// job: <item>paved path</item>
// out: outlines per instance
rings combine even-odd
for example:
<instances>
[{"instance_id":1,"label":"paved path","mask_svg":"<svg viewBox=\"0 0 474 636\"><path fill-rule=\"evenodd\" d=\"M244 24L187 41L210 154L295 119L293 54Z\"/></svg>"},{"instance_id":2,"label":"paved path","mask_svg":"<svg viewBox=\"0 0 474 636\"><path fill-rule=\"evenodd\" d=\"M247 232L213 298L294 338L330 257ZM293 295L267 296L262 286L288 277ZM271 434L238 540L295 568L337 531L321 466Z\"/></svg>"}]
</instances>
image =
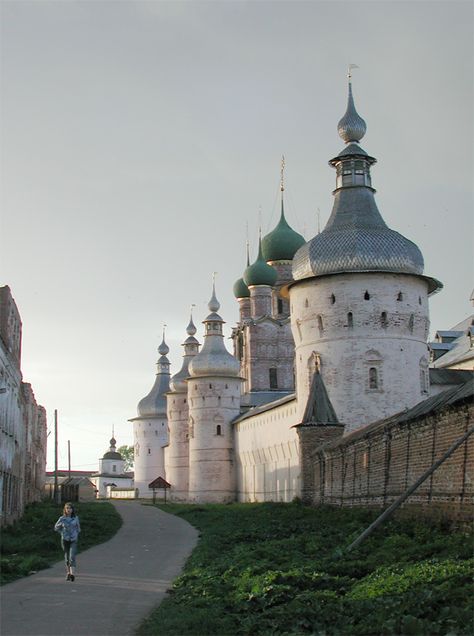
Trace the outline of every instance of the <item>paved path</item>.
<instances>
[{"instance_id":1,"label":"paved path","mask_svg":"<svg viewBox=\"0 0 474 636\"><path fill-rule=\"evenodd\" d=\"M113 502L123 519L123 526L110 541L79 554L77 558L77 577L74 583L66 582L64 563L58 563L51 568L1 587L1 636L121 636L133 634L136 627L163 598L173 579L178 576L187 558L197 542L198 531L183 520L153 507L132 502Z\"/></svg>"}]
</instances>

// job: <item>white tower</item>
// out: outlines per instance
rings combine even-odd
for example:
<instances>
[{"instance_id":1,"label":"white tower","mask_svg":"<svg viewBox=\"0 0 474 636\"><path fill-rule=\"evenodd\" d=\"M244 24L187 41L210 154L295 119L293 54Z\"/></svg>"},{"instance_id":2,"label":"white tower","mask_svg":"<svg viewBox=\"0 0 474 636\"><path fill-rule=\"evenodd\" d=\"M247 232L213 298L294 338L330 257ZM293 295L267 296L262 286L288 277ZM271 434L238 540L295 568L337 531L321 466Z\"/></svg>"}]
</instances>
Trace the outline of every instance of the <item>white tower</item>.
<instances>
[{"instance_id":1,"label":"white tower","mask_svg":"<svg viewBox=\"0 0 474 636\"><path fill-rule=\"evenodd\" d=\"M140 401L137 408L138 417L128 420L134 423L134 459L135 487L139 491L138 496L142 498L152 498L153 494L147 485L159 476L165 478L164 455L164 447L168 441L168 430L165 394L169 391L170 369L170 363L166 355L170 351L165 342L165 336L163 331L163 339L158 349L160 356L157 362L157 372L155 382L149 394Z\"/></svg>"},{"instance_id":2,"label":"white tower","mask_svg":"<svg viewBox=\"0 0 474 636\"><path fill-rule=\"evenodd\" d=\"M194 358L189 365L190 377L188 384L189 422L189 500L202 503L225 503L235 500L236 492L234 451L232 421L240 412L240 390L239 363L224 347L222 326L224 322L217 312L220 306L213 286L213 294L208 305L210 313L203 322L205 326L205 336L203 348Z\"/></svg>"},{"instance_id":3,"label":"white tower","mask_svg":"<svg viewBox=\"0 0 474 636\"><path fill-rule=\"evenodd\" d=\"M194 336L196 329L191 315L190 321L186 330L188 336L184 343L184 356L181 370L170 379L170 390L167 394L167 406L169 437L169 444L165 449L165 459L166 479L171 485L170 498L175 501L184 501L188 499L189 477L189 414L187 388L187 380L189 376L189 364L199 350L199 342Z\"/></svg>"},{"instance_id":4,"label":"white tower","mask_svg":"<svg viewBox=\"0 0 474 636\"><path fill-rule=\"evenodd\" d=\"M439 281L423 275L423 256L416 245L398 233L388 228L377 209L371 184L370 167L376 161L357 144L366 132L366 124L355 110L349 74L349 93L347 111L339 123L337 131L347 146L329 163L336 168L337 178L333 211L325 229L298 250L293 261L293 275L295 282L289 286L292 328L295 341L298 403L301 413L306 404L314 370L319 367L330 398L340 422L346 424L345 433L413 406L424 399L429 392L427 339L429 327L428 295L443 287Z\"/></svg>"}]
</instances>

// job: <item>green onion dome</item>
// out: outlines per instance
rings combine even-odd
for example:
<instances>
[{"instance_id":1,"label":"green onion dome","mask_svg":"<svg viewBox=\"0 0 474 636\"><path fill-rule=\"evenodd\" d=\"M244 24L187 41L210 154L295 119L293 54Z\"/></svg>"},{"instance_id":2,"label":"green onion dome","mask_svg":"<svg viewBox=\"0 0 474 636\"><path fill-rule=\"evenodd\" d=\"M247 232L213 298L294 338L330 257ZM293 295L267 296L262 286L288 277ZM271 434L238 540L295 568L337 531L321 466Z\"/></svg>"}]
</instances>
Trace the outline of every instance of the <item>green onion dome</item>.
<instances>
[{"instance_id":1,"label":"green onion dome","mask_svg":"<svg viewBox=\"0 0 474 636\"><path fill-rule=\"evenodd\" d=\"M262 240L262 247L263 255L266 261L292 260L294 255L299 248L306 242L302 235L293 230L287 222L284 213L283 201L282 199L281 216L278 224L273 231L266 235Z\"/></svg>"},{"instance_id":2,"label":"green onion dome","mask_svg":"<svg viewBox=\"0 0 474 636\"><path fill-rule=\"evenodd\" d=\"M235 283L233 287L233 291L234 295L237 299L242 298L246 298L250 297L250 292L243 278L239 278Z\"/></svg>"},{"instance_id":3,"label":"green onion dome","mask_svg":"<svg viewBox=\"0 0 474 636\"><path fill-rule=\"evenodd\" d=\"M259 249L256 261L251 265L247 267L243 275L243 279L247 286L254 286L259 285L274 286L277 279L277 273L275 269L269 265L267 263L262 254L262 241L260 237L259 242Z\"/></svg>"}]
</instances>

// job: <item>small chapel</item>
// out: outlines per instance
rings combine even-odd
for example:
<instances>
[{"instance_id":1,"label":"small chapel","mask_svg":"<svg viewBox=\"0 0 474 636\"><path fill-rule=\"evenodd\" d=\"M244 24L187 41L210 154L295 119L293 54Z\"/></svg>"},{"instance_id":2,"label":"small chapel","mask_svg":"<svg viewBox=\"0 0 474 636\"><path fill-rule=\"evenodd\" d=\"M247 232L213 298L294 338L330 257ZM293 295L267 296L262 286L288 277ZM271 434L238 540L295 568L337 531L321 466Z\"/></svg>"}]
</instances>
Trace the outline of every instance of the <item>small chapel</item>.
<instances>
[{"instance_id":1,"label":"small chapel","mask_svg":"<svg viewBox=\"0 0 474 636\"><path fill-rule=\"evenodd\" d=\"M308 241L290 227L285 216L283 169L281 181L281 212L278 224L269 234L259 238L257 259L249 263L233 289L239 308L239 319L232 331L233 353L225 348L220 306L214 285L205 318L202 347L191 315L183 345L184 355L181 369L171 377L165 336L160 346L156 378L150 393L139 402L137 416L132 418L135 454L135 485L141 498L152 497L148 484L160 476L170 484L169 498L174 501L207 503L241 501L290 501L324 485L328 473L315 474L315 455L320 449L348 443L380 423L400 416L415 417L420 404L435 408L428 400L453 385L453 380L438 374L436 387L430 382L429 321L428 297L443 288L438 280L424 273L424 259L417 245L387 226L377 206L371 171L377 160L359 145L366 132L366 123L356 110L349 73L347 109L336 128L344 146L329 162L335 171L334 207L325 228ZM371 460L370 451L354 451L353 470L367 470Z\"/></svg>"}]
</instances>

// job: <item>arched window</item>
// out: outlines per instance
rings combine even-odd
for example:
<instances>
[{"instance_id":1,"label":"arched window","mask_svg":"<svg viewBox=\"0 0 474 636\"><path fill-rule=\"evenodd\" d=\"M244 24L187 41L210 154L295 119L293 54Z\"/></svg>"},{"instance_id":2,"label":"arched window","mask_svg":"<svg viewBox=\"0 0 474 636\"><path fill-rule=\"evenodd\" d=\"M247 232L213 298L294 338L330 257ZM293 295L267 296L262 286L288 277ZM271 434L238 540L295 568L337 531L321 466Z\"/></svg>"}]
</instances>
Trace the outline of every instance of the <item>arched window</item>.
<instances>
[{"instance_id":1,"label":"arched window","mask_svg":"<svg viewBox=\"0 0 474 636\"><path fill-rule=\"evenodd\" d=\"M376 368L374 367L370 367L369 370L369 389L378 389L378 373Z\"/></svg>"},{"instance_id":2,"label":"arched window","mask_svg":"<svg viewBox=\"0 0 474 636\"><path fill-rule=\"evenodd\" d=\"M397 301L403 301L403 293L400 291L397 296Z\"/></svg>"},{"instance_id":3,"label":"arched window","mask_svg":"<svg viewBox=\"0 0 474 636\"><path fill-rule=\"evenodd\" d=\"M277 299L277 310L278 314L282 314L283 312L283 303L282 299Z\"/></svg>"},{"instance_id":4,"label":"arched window","mask_svg":"<svg viewBox=\"0 0 474 636\"><path fill-rule=\"evenodd\" d=\"M308 299L305 299L305 308L308 308L309 307L309 303Z\"/></svg>"},{"instance_id":5,"label":"arched window","mask_svg":"<svg viewBox=\"0 0 474 636\"><path fill-rule=\"evenodd\" d=\"M148 448L148 455L151 455L151 450L152 449Z\"/></svg>"},{"instance_id":6,"label":"arched window","mask_svg":"<svg viewBox=\"0 0 474 636\"><path fill-rule=\"evenodd\" d=\"M348 312L347 317L348 328L351 329L353 328L353 314L352 312Z\"/></svg>"},{"instance_id":7,"label":"arched window","mask_svg":"<svg viewBox=\"0 0 474 636\"><path fill-rule=\"evenodd\" d=\"M366 290L364 294L364 298L365 300L369 300L370 299L370 295L368 291Z\"/></svg>"},{"instance_id":8,"label":"arched window","mask_svg":"<svg viewBox=\"0 0 474 636\"><path fill-rule=\"evenodd\" d=\"M381 313L380 322L381 320L381 325L384 329L385 328L388 326L387 311L386 313L385 311Z\"/></svg>"},{"instance_id":9,"label":"arched window","mask_svg":"<svg viewBox=\"0 0 474 636\"><path fill-rule=\"evenodd\" d=\"M217 436L221 436L222 432L221 431L221 426L219 423L216 427L216 434Z\"/></svg>"},{"instance_id":10,"label":"arched window","mask_svg":"<svg viewBox=\"0 0 474 636\"><path fill-rule=\"evenodd\" d=\"M366 369L366 383L365 388L366 392L376 391L378 393L383 393L383 359L379 351L372 349L365 353L364 358L364 365Z\"/></svg>"},{"instance_id":11,"label":"arched window","mask_svg":"<svg viewBox=\"0 0 474 636\"><path fill-rule=\"evenodd\" d=\"M331 304L335 304L336 300L336 298L334 294L331 294Z\"/></svg>"}]
</instances>

